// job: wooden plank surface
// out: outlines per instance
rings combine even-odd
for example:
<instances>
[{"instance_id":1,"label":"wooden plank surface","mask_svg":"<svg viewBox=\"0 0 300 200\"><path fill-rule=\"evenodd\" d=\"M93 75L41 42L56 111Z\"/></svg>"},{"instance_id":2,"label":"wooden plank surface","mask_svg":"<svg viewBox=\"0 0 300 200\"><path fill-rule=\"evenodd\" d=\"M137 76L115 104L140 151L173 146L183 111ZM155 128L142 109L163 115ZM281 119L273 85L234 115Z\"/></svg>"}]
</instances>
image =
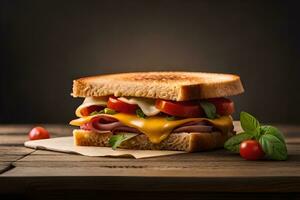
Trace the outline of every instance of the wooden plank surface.
<instances>
[{"instance_id":1,"label":"wooden plank surface","mask_svg":"<svg viewBox=\"0 0 300 200\"><path fill-rule=\"evenodd\" d=\"M285 133L288 146L289 160L281 162L271 161L245 161L237 155L223 150L170 156L144 159L112 158L102 157L88 157L79 155L29 149L22 146L27 139L27 133L33 125L0 125L0 185L2 189L0 193L4 191L9 192L25 191L32 187L36 187L42 191L49 187L53 189L87 190L112 190L135 191L198 191L210 192L214 191L225 192L250 192L254 191L283 192L299 192L300 184L300 126L291 126L277 125ZM64 125L46 125L52 136L56 137L70 135L72 128Z\"/></svg>"},{"instance_id":2,"label":"wooden plank surface","mask_svg":"<svg viewBox=\"0 0 300 200\"><path fill-rule=\"evenodd\" d=\"M11 124L3 125L4 124L0 125L0 135L23 135L27 136L27 134L33 127L38 126L39 126L39 124L35 125L27 124ZM50 135L59 136L65 136L72 135L72 129L74 128L68 125L47 124L40 124L40 126L44 127L52 134Z\"/></svg>"}]
</instances>

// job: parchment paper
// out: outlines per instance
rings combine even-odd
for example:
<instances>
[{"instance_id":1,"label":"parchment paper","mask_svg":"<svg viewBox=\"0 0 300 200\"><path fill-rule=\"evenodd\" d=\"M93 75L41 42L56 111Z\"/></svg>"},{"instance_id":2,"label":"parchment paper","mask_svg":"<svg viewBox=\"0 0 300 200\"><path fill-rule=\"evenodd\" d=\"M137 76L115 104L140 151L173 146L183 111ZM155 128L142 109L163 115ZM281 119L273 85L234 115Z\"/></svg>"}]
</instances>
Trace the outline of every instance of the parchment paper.
<instances>
[{"instance_id":1,"label":"parchment paper","mask_svg":"<svg viewBox=\"0 0 300 200\"><path fill-rule=\"evenodd\" d=\"M25 146L30 148L54 151L68 153L75 153L87 156L101 156L118 157L122 157L143 158L154 157L170 155L186 153L182 151L170 151L148 150L132 150L120 149L114 150L109 147L103 147L81 146L75 146L73 142L73 137L59 137L57 138L53 138L49 139L39 140L28 141L24 143Z\"/></svg>"}]
</instances>

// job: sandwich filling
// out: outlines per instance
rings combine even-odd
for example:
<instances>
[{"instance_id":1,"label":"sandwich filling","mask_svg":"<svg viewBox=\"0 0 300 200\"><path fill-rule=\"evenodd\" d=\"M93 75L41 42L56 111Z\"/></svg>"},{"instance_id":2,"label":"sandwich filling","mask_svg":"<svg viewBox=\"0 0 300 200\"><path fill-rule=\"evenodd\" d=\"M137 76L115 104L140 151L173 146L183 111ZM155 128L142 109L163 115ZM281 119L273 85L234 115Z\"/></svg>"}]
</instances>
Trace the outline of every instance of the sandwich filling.
<instances>
[{"instance_id":1,"label":"sandwich filling","mask_svg":"<svg viewBox=\"0 0 300 200\"><path fill-rule=\"evenodd\" d=\"M152 143L159 143L173 133L188 132L208 132L219 131L224 134L233 131L233 125L231 115L234 110L233 102L225 98L218 98L210 99L179 102L157 99L130 97L112 97L86 97L84 101L76 110L75 115L80 118L71 121L70 124L79 127L84 130L88 130L99 133L110 132L114 134L123 133L145 134Z\"/></svg>"}]
</instances>

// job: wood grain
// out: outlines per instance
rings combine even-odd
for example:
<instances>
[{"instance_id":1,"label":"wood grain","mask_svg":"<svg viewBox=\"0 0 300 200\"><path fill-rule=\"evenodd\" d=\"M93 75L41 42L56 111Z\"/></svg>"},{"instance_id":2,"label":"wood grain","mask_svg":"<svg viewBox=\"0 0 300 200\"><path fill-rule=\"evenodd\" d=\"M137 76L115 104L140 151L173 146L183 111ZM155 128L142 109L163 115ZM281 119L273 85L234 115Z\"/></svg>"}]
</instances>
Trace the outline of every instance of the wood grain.
<instances>
[{"instance_id":1,"label":"wood grain","mask_svg":"<svg viewBox=\"0 0 300 200\"><path fill-rule=\"evenodd\" d=\"M98 166L94 167L79 164L66 166L35 166L37 167L27 166L23 167L19 166L1 175L2 176L125 176L134 177L142 175L144 177L149 176L172 177L188 177L192 178L197 177L210 177L216 179L224 177L277 177L300 177L299 164L294 167L283 165L276 167L270 164L266 166L263 164L258 165L254 163L246 166L236 162L237 163L226 163L228 164L221 163L198 165L181 165L161 163L163 165L147 164L142 163L138 165L132 164L110 163L102 164L98 164Z\"/></svg>"},{"instance_id":2,"label":"wood grain","mask_svg":"<svg viewBox=\"0 0 300 200\"><path fill-rule=\"evenodd\" d=\"M34 152L34 150L29 148L23 147L25 146L20 147L12 146L0 146L0 155L24 155L28 154L32 152Z\"/></svg>"},{"instance_id":3,"label":"wood grain","mask_svg":"<svg viewBox=\"0 0 300 200\"><path fill-rule=\"evenodd\" d=\"M45 172L43 177L34 175L36 171L41 171L41 168L24 168L19 170L21 171L26 170L26 174L31 174L34 176L4 176L0 178L7 183L1 187L8 191L12 192L24 189L24 186L29 185L34 188L50 188L54 190L56 189L83 190L100 190L123 191L189 191L222 192L293 192L298 192L299 188L299 184L296 184L300 177L270 176L253 177L249 176L240 176L233 178L230 176L218 178L214 178L215 171L212 174L201 177L194 177L184 176L185 173L182 174L175 170L144 170L142 174L132 169L114 169L114 171L119 171L117 176L111 174L112 170L102 168L101 173L99 168L88 168L85 170L81 168L76 168L72 169L68 168L62 168L55 177L47 176ZM87 176L76 176L79 174L84 174L91 174ZM54 171L54 168L45 168L45 170L49 170ZM86 172L88 171L95 171L97 172L93 174ZM135 174L135 176L127 176L128 173L132 175ZM177 173L181 174L177 176L172 176ZM15 167L14 171L18 173ZM228 173L226 171L222 173Z\"/></svg>"},{"instance_id":4,"label":"wood grain","mask_svg":"<svg viewBox=\"0 0 300 200\"><path fill-rule=\"evenodd\" d=\"M8 146L10 147L4 146L0 146L0 174L5 172L14 167L12 163L35 151L36 150L26 148L24 147L14 147Z\"/></svg>"},{"instance_id":5,"label":"wood grain","mask_svg":"<svg viewBox=\"0 0 300 200\"><path fill-rule=\"evenodd\" d=\"M74 128L68 125L64 125L48 124L38 124L34 125L30 124L11 124L3 125L3 123L0 127L0 135L27 135L27 134L33 127L37 126L41 126L47 129L51 135L68 136L72 135L72 129Z\"/></svg>"},{"instance_id":6,"label":"wood grain","mask_svg":"<svg viewBox=\"0 0 300 200\"><path fill-rule=\"evenodd\" d=\"M0 164L0 174L4 172L9 170L11 167L11 162L5 162L1 161Z\"/></svg>"},{"instance_id":7,"label":"wood grain","mask_svg":"<svg viewBox=\"0 0 300 200\"><path fill-rule=\"evenodd\" d=\"M27 134L33 125L0 125L0 192L24 192L34 189L40 191L56 190L60 191L65 190L73 191L84 190L110 191L171 192L254 192L299 192L300 184L300 126L291 126L281 125L277 126L284 132L288 144L289 160L284 162L268 161L258 161L252 162L246 161L237 155L221 149L216 151L195 153L143 159L115 158L103 157L91 157L47 151L30 149L23 147L23 142L27 140ZM52 132L52 137L71 135L71 127L62 125L47 125L47 129ZM239 123L235 122L236 128L240 129Z\"/></svg>"}]
</instances>

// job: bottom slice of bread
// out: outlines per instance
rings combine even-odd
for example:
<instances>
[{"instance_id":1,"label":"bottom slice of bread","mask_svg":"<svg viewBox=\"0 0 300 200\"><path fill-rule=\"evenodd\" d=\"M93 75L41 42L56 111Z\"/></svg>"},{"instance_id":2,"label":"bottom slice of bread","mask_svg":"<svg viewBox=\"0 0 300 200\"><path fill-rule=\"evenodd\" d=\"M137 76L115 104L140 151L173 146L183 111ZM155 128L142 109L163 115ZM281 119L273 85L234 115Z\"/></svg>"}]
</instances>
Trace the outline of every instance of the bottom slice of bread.
<instances>
[{"instance_id":1,"label":"bottom slice of bread","mask_svg":"<svg viewBox=\"0 0 300 200\"><path fill-rule=\"evenodd\" d=\"M174 133L170 134L168 138L164 139L160 144L154 144L150 142L146 135L142 134L136 136L126 141L121 144L120 148L128 149L145 150L173 150L191 152L202 151L214 149L223 147L224 143L228 138L232 136L232 133L224 134L220 132L215 131L210 133L201 132L183 133ZM109 147L109 140L112 135L112 132L98 133L86 130L76 129L73 131L74 141L75 145L82 146L92 146Z\"/></svg>"}]
</instances>

